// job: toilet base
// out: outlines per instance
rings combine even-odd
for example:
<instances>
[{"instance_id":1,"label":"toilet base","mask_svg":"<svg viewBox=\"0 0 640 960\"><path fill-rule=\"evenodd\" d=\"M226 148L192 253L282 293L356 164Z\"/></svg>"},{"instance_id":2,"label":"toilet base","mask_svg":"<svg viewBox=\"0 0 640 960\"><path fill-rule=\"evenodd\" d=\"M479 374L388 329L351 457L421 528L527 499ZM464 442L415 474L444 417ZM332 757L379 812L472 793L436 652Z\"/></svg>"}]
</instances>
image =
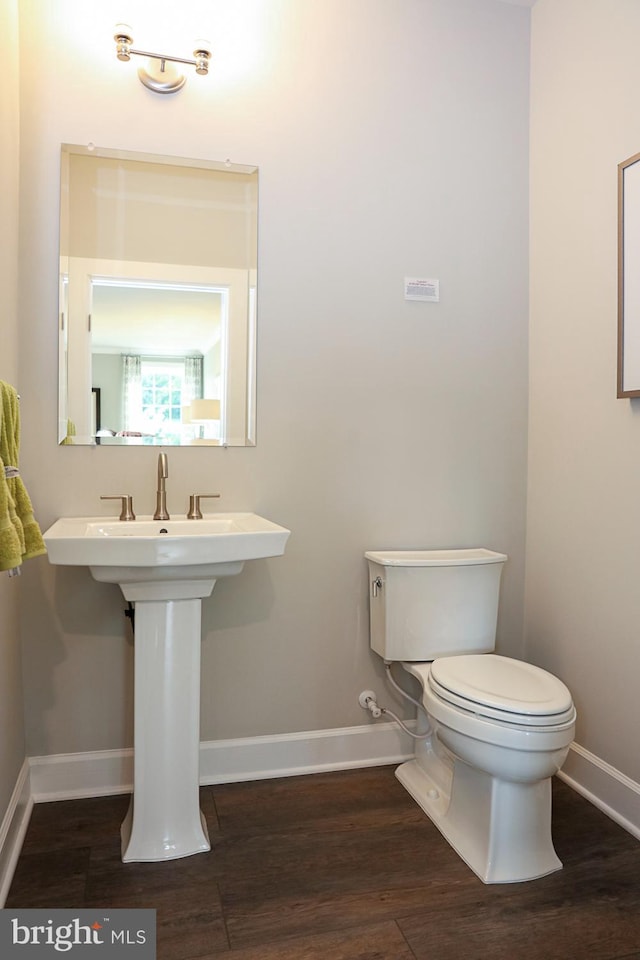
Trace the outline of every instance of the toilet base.
<instances>
[{"instance_id":1,"label":"toilet base","mask_svg":"<svg viewBox=\"0 0 640 960\"><path fill-rule=\"evenodd\" d=\"M512 883L536 879L561 869L562 865L555 852L551 836L551 779L531 783L507 782L480 771L459 760L454 760L452 771L431 751L428 759L436 764L433 778L416 759L403 763L396 771L397 778L459 855L484 883Z\"/></svg>"}]
</instances>

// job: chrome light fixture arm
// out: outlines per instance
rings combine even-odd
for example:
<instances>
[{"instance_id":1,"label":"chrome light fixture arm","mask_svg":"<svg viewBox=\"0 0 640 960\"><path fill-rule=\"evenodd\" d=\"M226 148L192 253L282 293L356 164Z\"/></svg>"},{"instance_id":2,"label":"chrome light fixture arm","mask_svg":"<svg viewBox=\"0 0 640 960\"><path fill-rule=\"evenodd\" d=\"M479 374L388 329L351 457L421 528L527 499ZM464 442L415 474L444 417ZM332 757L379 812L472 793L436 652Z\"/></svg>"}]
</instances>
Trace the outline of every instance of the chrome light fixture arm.
<instances>
[{"instance_id":1,"label":"chrome light fixture arm","mask_svg":"<svg viewBox=\"0 0 640 960\"><path fill-rule=\"evenodd\" d=\"M144 57L149 61L157 61L158 64L153 63L146 69L140 67L138 74L142 83L154 92L165 93L178 92L187 80L181 72L167 68L167 63L175 63L195 66L196 73L200 75L208 75L211 52L207 41L196 40L196 48L193 52L193 58L187 58L137 49L132 46L133 40L131 28L124 24L117 24L114 39L116 43L116 54L119 61L128 62L132 55Z\"/></svg>"}]
</instances>

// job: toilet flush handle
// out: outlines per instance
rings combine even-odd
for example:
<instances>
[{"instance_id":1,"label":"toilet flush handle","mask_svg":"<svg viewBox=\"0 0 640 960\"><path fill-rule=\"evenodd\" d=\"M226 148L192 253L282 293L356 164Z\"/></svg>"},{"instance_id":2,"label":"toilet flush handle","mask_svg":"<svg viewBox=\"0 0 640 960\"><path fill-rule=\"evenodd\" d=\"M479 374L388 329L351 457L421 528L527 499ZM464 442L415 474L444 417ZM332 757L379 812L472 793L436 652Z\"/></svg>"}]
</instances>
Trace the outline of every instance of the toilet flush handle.
<instances>
[{"instance_id":1,"label":"toilet flush handle","mask_svg":"<svg viewBox=\"0 0 640 960\"><path fill-rule=\"evenodd\" d=\"M378 576L371 580L371 597L377 597L383 586L383 581L382 577Z\"/></svg>"}]
</instances>

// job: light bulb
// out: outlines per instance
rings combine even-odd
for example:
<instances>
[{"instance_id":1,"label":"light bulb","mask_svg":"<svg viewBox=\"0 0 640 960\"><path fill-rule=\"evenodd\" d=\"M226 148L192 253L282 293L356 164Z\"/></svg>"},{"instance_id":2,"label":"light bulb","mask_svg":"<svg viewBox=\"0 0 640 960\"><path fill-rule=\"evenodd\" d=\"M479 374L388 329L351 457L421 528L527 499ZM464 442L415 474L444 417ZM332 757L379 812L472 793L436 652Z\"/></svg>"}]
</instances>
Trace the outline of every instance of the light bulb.
<instances>
[{"instance_id":1,"label":"light bulb","mask_svg":"<svg viewBox=\"0 0 640 960\"><path fill-rule=\"evenodd\" d=\"M132 31L129 25L122 23L118 23L115 27L114 39L117 46L117 58L125 62L130 60L130 47L133 42Z\"/></svg>"},{"instance_id":2,"label":"light bulb","mask_svg":"<svg viewBox=\"0 0 640 960\"><path fill-rule=\"evenodd\" d=\"M196 62L196 74L205 75L208 73L209 63L211 56L211 45L209 41L201 38L196 40L194 55Z\"/></svg>"}]
</instances>

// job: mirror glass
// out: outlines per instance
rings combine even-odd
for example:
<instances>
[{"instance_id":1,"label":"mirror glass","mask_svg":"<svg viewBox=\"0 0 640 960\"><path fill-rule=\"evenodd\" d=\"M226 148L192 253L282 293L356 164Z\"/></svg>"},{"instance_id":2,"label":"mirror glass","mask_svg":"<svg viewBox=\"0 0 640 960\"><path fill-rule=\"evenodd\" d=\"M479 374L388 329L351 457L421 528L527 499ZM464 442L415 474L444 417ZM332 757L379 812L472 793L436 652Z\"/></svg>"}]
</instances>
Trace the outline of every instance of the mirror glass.
<instances>
[{"instance_id":1,"label":"mirror glass","mask_svg":"<svg viewBox=\"0 0 640 960\"><path fill-rule=\"evenodd\" d=\"M640 397L640 273L637 266L640 259L640 154L636 154L618 165L618 374L617 379L618 397Z\"/></svg>"},{"instance_id":2,"label":"mirror glass","mask_svg":"<svg viewBox=\"0 0 640 960\"><path fill-rule=\"evenodd\" d=\"M58 442L69 445L255 445L255 386L258 168L222 162L199 161L64 144L61 153L59 360Z\"/></svg>"}]
</instances>

